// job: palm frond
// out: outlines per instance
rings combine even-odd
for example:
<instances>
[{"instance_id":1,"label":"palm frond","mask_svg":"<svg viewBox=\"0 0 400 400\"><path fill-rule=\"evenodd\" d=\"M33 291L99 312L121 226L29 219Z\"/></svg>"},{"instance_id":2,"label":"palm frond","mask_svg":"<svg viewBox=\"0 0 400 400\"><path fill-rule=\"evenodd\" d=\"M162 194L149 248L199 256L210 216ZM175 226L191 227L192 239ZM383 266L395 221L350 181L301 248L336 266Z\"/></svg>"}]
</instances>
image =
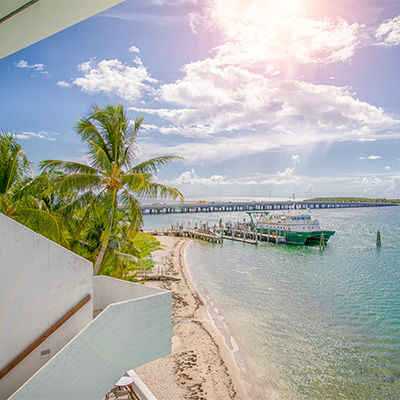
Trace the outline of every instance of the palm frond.
<instances>
[{"instance_id":1,"label":"palm frond","mask_svg":"<svg viewBox=\"0 0 400 400\"><path fill-rule=\"evenodd\" d=\"M19 222L33 230L38 233L43 235L56 242L63 245L66 245L66 241L62 238L60 224L55 215L46 211L40 209L24 208L20 208L16 213L17 218L18 222Z\"/></svg>"},{"instance_id":2,"label":"palm frond","mask_svg":"<svg viewBox=\"0 0 400 400\"><path fill-rule=\"evenodd\" d=\"M97 148L97 152L95 153L96 161L96 165L98 165L102 170L103 171L111 172L113 166L106 151L96 143L94 142L90 142L90 145L94 147L92 148Z\"/></svg>"},{"instance_id":3,"label":"palm frond","mask_svg":"<svg viewBox=\"0 0 400 400\"><path fill-rule=\"evenodd\" d=\"M114 251L114 255L115 254L120 257L120 258L130 260L128 261L140 262L140 259L130 254Z\"/></svg>"},{"instance_id":4,"label":"palm frond","mask_svg":"<svg viewBox=\"0 0 400 400\"><path fill-rule=\"evenodd\" d=\"M86 191L89 189L93 190L99 187L101 183L101 177L96 174L77 173L64 176L60 182L60 189L63 191L77 190L78 191Z\"/></svg>"},{"instance_id":5,"label":"palm frond","mask_svg":"<svg viewBox=\"0 0 400 400\"><path fill-rule=\"evenodd\" d=\"M77 195L71 197L73 198L64 199L62 206L59 212L66 216L71 215L78 213L80 209L81 210L92 209L92 212L96 207L96 203L98 202L100 194L95 193L91 190L89 190Z\"/></svg>"},{"instance_id":6,"label":"palm frond","mask_svg":"<svg viewBox=\"0 0 400 400\"><path fill-rule=\"evenodd\" d=\"M143 216L141 210L141 205L137 198L127 190L125 188L121 190L120 197L121 204L120 206L123 213L128 216L129 220L137 227L143 226Z\"/></svg>"},{"instance_id":7,"label":"palm frond","mask_svg":"<svg viewBox=\"0 0 400 400\"><path fill-rule=\"evenodd\" d=\"M133 191L140 197L144 197L152 199L158 198L163 199L170 199L174 200L178 199L182 201L184 200L183 194L177 189L166 185L160 184L153 182L149 178L149 174L137 174L138 176L142 176L142 184L140 185L134 186L135 181L132 179L131 185Z\"/></svg>"},{"instance_id":8,"label":"palm frond","mask_svg":"<svg viewBox=\"0 0 400 400\"><path fill-rule=\"evenodd\" d=\"M49 160L44 160L39 163L39 168L43 171L59 171L63 172L67 174L76 173L94 174L99 173L97 169L86 164L71 161Z\"/></svg>"},{"instance_id":9,"label":"palm frond","mask_svg":"<svg viewBox=\"0 0 400 400\"><path fill-rule=\"evenodd\" d=\"M183 160L183 158L178 156L158 156L160 157L155 157L145 161L137 165L128 171L127 174L138 173L152 173L157 172L159 168L164 166L169 162L175 160Z\"/></svg>"}]
</instances>

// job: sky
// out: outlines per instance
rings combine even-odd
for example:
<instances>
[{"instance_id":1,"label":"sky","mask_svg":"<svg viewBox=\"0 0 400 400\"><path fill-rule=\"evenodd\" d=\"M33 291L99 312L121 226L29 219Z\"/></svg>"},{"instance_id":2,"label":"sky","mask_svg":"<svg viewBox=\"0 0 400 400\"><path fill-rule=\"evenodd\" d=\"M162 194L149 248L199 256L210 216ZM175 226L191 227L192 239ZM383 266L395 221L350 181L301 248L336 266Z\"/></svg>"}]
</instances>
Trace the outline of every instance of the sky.
<instances>
[{"instance_id":1,"label":"sky","mask_svg":"<svg viewBox=\"0 0 400 400\"><path fill-rule=\"evenodd\" d=\"M350 196L400 198L400 0L128 0L116 6L29 47L0 60L0 85L2 104L0 111L0 130L13 133L34 165L45 159L85 161L85 148L74 130L74 125L78 119L88 115L93 105L123 104L130 119L145 117L137 138L141 151L138 161L161 155L178 155L185 159L170 163L157 174L157 181L180 189L186 198L289 198L294 194L297 199L326 196Z\"/></svg>"}]
</instances>

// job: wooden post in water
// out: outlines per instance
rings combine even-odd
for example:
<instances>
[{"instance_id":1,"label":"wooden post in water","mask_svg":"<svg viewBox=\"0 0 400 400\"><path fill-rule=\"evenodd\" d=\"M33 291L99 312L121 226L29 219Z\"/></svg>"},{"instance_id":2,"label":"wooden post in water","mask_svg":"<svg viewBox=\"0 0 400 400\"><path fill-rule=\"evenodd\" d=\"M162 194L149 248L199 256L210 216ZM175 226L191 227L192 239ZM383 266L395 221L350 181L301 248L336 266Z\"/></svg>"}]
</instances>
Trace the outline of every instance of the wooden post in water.
<instances>
[{"instance_id":1,"label":"wooden post in water","mask_svg":"<svg viewBox=\"0 0 400 400\"><path fill-rule=\"evenodd\" d=\"M381 247L381 237L379 229L377 232L376 245L377 247Z\"/></svg>"},{"instance_id":2,"label":"wooden post in water","mask_svg":"<svg viewBox=\"0 0 400 400\"><path fill-rule=\"evenodd\" d=\"M324 248L325 243L324 239L324 235L325 234L321 233L320 240L319 248L323 250Z\"/></svg>"}]
</instances>

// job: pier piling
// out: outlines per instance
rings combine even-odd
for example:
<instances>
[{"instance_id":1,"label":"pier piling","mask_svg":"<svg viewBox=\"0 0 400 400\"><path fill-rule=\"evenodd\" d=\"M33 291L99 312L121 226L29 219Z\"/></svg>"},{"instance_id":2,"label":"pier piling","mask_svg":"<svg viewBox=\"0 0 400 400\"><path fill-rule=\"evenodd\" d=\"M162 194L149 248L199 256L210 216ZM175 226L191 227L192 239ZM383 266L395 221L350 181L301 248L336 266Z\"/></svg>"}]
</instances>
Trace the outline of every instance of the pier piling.
<instances>
[{"instance_id":1,"label":"pier piling","mask_svg":"<svg viewBox=\"0 0 400 400\"><path fill-rule=\"evenodd\" d=\"M379 229L377 232L376 242L376 246L378 247L381 247L381 237Z\"/></svg>"}]
</instances>

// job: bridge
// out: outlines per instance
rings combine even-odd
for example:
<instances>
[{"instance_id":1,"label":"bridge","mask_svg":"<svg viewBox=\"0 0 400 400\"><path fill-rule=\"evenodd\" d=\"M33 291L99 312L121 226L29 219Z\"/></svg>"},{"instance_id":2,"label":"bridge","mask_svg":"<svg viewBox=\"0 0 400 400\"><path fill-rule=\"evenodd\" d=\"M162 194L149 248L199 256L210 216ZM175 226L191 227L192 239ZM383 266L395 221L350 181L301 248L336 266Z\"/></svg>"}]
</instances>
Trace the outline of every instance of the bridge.
<instances>
[{"instance_id":1,"label":"bridge","mask_svg":"<svg viewBox=\"0 0 400 400\"><path fill-rule=\"evenodd\" d=\"M252 211L262 211L287 210L292 208L299 209L330 209L345 208L368 207L399 206L397 203L375 202L356 202L322 201L294 201L269 201L237 202L188 202L172 204L142 204L142 210L143 214L158 214L181 213L219 212Z\"/></svg>"}]
</instances>

